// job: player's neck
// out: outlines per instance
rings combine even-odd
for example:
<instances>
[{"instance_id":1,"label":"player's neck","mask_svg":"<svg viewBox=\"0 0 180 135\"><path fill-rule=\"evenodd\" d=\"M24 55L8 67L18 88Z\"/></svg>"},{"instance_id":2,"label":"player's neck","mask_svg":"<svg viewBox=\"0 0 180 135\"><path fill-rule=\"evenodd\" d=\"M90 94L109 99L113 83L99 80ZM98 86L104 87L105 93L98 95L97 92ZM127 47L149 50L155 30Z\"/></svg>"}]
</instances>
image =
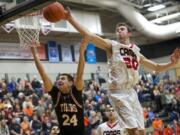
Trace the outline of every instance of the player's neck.
<instances>
[{"instance_id":1,"label":"player's neck","mask_svg":"<svg viewBox=\"0 0 180 135\"><path fill-rule=\"evenodd\" d=\"M111 119L107 122L110 124L113 124L117 121L115 119Z\"/></svg>"},{"instance_id":2,"label":"player's neck","mask_svg":"<svg viewBox=\"0 0 180 135\"><path fill-rule=\"evenodd\" d=\"M69 88L65 90L62 90L60 91L64 94L69 94L71 90L71 88Z\"/></svg>"},{"instance_id":3,"label":"player's neck","mask_svg":"<svg viewBox=\"0 0 180 135\"><path fill-rule=\"evenodd\" d=\"M118 42L124 44L124 45L128 45L131 44L129 38L127 39L119 39Z\"/></svg>"}]
</instances>

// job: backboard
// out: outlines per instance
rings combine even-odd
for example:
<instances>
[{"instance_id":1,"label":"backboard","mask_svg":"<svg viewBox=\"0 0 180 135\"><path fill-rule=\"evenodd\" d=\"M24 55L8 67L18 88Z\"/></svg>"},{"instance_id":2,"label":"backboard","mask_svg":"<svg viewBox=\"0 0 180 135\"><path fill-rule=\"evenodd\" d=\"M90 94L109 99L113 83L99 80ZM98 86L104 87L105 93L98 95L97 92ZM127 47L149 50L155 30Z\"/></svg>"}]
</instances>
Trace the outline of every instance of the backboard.
<instances>
[{"instance_id":1,"label":"backboard","mask_svg":"<svg viewBox=\"0 0 180 135\"><path fill-rule=\"evenodd\" d=\"M36 11L41 9L51 3L55 2L57 0L0 0L0 25L2 25L14 20L23 16L26 14L33 13L31 12L36 12Z\"/></svg>"}]
</instances>

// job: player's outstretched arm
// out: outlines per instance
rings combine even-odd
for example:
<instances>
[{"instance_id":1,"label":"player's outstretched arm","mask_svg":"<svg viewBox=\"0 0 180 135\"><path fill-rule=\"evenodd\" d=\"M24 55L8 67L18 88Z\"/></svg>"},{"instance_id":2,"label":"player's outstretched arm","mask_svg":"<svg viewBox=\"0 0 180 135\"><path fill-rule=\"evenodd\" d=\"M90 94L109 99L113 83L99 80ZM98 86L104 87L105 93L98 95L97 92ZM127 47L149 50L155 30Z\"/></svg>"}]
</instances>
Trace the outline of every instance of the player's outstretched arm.
<instances>
[{"instance_id":1,"label":"player's outstretched arm","mask_svg":"<svg viewBox=\"0 0 180 135\"><path fill-rule=\"evenodd\" d=\"M140 62L142 65L152 70L157 72L157 73L168 70L168 69L172 68L177 64L179 59L180 59L180 49L177 48L171 55L171 61L167 63L156 63L152 61L147 59L147 58L142 55L141 54Z\"/></svg>"},{"instance_id":2,"label":"player's outstretched arm","mask_svg":"<svg viewBox=\"0 0 180 135\"><path fill-rule=\"evenodd\" d=\"M65 17L63 18L70 22L75 29L83 36L88 36L90 40L91 41L99 48L100 48L106 51L106 52L111 51L111 45L110 40L104 39L99 36L96 35L90 32L90 31L80 24L79 24L77 20L72 16L70 11L69 8L65 11Z\"/></svg>"},{"instance_id":3,"label":"player's outstretched arm","mask_svg":"<svg viewBox=\"0 0 180 135\"><path fill-rule=\"evenodd\" d=\"M81 42L80 47L80 51L79 60L76 76L75 81L75 85L78 91L79 89L80 91L83 90L84 86L84 82L83 77L85 62L84 53L86 49L87 45L89 41L89 38L85 36Z\"/></svg>"},{"instance_id":4,"label":"player's outstretched arm","mask_svg":"<svg viewBox=\"0 0 180 135\"><path fill-rule=\"evenodd\" d=\"M35 61L35 64L40 75L44 83L45 91L46 92L48 92L52 89L53 85L50 79L46 73L42 64L36 52L36 51L35 47L31 47L31 51Z\"/></svg>"}]
</instances>

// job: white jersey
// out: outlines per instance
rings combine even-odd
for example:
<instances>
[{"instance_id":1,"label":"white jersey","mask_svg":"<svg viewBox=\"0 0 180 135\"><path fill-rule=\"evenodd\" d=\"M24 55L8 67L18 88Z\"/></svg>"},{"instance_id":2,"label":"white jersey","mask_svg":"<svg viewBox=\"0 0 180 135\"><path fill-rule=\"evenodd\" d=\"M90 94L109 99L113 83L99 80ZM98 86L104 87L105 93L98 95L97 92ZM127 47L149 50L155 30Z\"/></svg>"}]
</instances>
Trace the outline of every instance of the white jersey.
<instances>
[{"instance_id":1,"label":"white jersey","mask_svg":"<svg viewBox=\"0 0 180 135\"><path fill-rule=\"evenodd\" d=\"M138 82L139 78L139 74L138 69L139 69L140 51L139 53L140 49L134 44L126 45L121 44L116 41L112 41L112 57L108 60L109 70L109 77L108 81L109 85L109 89L116 89L116 90L120 89L124 89L131 88Z\"/></svg>"},{"instance_id":2,"label":"white jersey","mask_svg":"<svg viewBox=\"0 0 180 135\"><path fill-rule=\"evenodd\" d=\"M116 122L111 124L111 125L107 123L109 122L105 122L99 125L97 129L98 135L122 135L121 131L122 133L122 131L118 122L117 120Z\"/></svg>"}]
</instances>

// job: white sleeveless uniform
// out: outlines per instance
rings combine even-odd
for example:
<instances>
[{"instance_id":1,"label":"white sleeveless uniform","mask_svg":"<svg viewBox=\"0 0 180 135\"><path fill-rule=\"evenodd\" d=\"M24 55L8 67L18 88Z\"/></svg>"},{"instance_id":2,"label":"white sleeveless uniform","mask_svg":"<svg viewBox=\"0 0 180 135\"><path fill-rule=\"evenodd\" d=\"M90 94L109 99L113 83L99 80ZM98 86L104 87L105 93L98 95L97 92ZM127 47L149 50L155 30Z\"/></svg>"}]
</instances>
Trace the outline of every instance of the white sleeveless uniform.
<instances>
[{"instance_id":1,"label":"white sleeveless uniform","mask_svg":"<svg viewBox=\"0 0 180 135\"><path fill-rule=\"evenodd\" d=\"M105 122L99 125L97 129L98 135L123 135L122 131L123 133L123 131L121 129L119 124L117 120L116 122L110 125L110 124L107 123L109 122Z\"/></svg>"},{"instance_id":2,"label":"white sleeveless uniform","mask_svg":"<svg viewBox=\"0 0 180 135\"><path fill-rule=\"evenodd\" d=\"M108 79L110 94L110 100L119 115L119 119L120 125L123 128L133 128L144 129L144 124L143 111L138 99L137 93L136 92L133 88L134 85L138 82L139 78L139 72L138 74L140 55L140 50L136 45L132 44L128 46L129 45L124 45L119 43L115 41L112 41L112 58L108 60L109 70L109 79Z\"/></svg>"}]
</instances>

